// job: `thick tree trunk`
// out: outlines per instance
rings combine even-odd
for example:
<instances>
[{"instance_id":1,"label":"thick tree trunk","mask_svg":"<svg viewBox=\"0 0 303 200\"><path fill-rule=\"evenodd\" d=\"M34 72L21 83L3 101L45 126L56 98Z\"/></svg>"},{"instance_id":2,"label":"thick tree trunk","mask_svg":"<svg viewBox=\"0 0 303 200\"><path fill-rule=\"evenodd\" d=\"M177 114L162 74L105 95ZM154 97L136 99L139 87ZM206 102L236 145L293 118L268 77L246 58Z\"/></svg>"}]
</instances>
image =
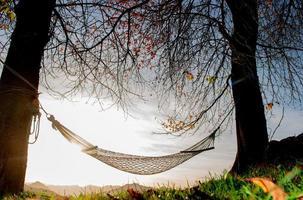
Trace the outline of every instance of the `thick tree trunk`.
<instances>
[{"instance_id":1,"label":"thick tree trunk","mask_svg":"<svg viewBox=\"0 0 303 200\"><path fill-rule=\"evenodd\" d=\"M33 113L33 101L36 97L39 80L39 70L44 48L49 39L49 29L52 11L56 0L20 0L15 10L17 18L16 26L11 38L11 42L5 63L9 67L4 67L0 82L0 195L12 193L17 193L23 191L26 168L29 132L30 128L31 120ZM32 86L13 73L11 69L21 75L22 77L30 82Z\"/></svg>"},{"instance_id":2,"label":"thick tree trunk","mask_svg":"<svg viewBox=\"0 0 303 200\"><path fill-rule=\"evenodd\" d=\"M258 25L257 0L227 0L227 3L232 13L234 27L231 44L232 56L232 87L235 106L236 118L236 125L238 149L236 159L232 169L232 172L240 173L246 171L248 167L256 164L261 161L263 157L268 144L268 139L265 115L259 84L257 73L255 51L256 53L256 45L258 34Z\"/></svg>"}]
</instances>

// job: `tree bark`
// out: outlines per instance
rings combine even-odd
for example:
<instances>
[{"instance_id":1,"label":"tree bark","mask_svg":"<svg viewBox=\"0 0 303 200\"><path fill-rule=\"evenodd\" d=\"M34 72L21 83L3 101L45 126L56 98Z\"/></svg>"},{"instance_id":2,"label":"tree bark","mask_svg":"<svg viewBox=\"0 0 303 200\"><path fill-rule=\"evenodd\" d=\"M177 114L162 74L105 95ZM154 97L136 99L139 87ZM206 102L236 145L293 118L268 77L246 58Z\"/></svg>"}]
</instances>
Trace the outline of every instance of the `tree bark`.
<instances>
[{"instance_id":1,"label":"tree bark","mask_svg":"<svg viewBox=\"0 0 303 200\"><path fill-rule=\"evenodd\" d=\"M255 51L256 53L256 45L258 34L258 15L257 0L226 0L227 3L232 13L234 29L230 43L232 54L232 71L231 75L232 83L232 88L235 106L237 142L238 147L236 159L231 171L237 173L245 172L249 167L261 162L268 144L268 138L265 114L257 73Z\"/></svg>"},{"instance_id":2,"label":"tree bark","mask_svg":"<svg viewBox=\"0 0 303 200\"><path fill-rule=\"evenodd\" d=\"M39 82L39 75L40 65L45 45L49 40L49 30L52 12L55 4L55 0L20 0L15 9L16 17L16 24L14 32L12 33L10 47L4 64L9 67L4 67L0 81L0 195L16 193L23 191L25 176L27 159L28 141L31 121L34 110L33 101L37 96L37 90ZM26 83L17 74L30 82L30 84ZM12 70L16 72L12 74Z\"/></svg>"}]
</instances>

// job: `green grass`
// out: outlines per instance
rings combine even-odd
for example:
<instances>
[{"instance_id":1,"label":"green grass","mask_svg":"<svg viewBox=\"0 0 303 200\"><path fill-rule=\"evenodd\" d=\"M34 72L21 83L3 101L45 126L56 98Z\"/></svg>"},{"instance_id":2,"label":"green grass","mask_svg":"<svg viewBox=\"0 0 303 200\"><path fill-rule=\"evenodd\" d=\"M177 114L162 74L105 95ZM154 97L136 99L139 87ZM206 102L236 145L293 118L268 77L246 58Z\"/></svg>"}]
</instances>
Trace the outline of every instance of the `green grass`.
<instances>
[{"instance_id":1,"label":"green grass","mask_svg":"<svg viewBox=\"0 0 303 200\"><path fill-rule=\"evenodd\" d=\"M158 200L169 200L194 199L209 200L218 199L222 200L226 199L235 200L240 200L244 199L253 200L268 200L272 199L271 195L265 192L258 186L247 181L247 178L256 177L266 177L270 179L287 193L287 200L295 200L302 196L303 199L303 172L302 167L286 167L278 165L280 166L261 167L252 169L244 175L240 176L233 176L227 173L217 176L209 176L206 181L197 183L196 187L189 187L181 189L180 188L168 187L163 186L145 191L136 191L131 189L113 194L97 193L99 194L81 194L78 196L62 197L44 193L24 193L14 196L6 197L5 200L20 200L29 198L36 199L51 199L87 200L91 199L93 200L102 199L107 200L120 199L124 200L133 199L137 200L141 199Z\"/></svg>"}]
</instances>

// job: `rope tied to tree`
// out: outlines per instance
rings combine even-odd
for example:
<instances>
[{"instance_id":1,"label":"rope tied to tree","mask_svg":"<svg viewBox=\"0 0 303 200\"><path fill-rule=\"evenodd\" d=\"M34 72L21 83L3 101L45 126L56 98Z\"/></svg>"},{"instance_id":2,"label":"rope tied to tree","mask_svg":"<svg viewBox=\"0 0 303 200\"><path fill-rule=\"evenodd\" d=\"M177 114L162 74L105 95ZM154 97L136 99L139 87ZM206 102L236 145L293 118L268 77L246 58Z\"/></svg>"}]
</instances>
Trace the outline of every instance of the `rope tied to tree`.
<instances>
[{"instance_id":1,"label":"rope tied to tree","mask_svg":"<svg viewBox=\"0 0 303 200\"><path fill-rule=\"evenodd\" d=\"M14 75L26 83L31 89L14 86L9 86L5 85L5 88L2 84L0 87L0 94L5 94L22 95L31 96L33 99L30 106L31 111L30 111L32 116L31 116L29 132L27 133L31 136L32 134L34 138L33 141L32 141L27 142L30 144L34 144L38 139L40 131L40 120L41 116L40 109L39 94L38 89L19 73L15 70L9 66L2 60L0 58L0 61L6 69L7 69Z\"/></svg>"}]
</instances>

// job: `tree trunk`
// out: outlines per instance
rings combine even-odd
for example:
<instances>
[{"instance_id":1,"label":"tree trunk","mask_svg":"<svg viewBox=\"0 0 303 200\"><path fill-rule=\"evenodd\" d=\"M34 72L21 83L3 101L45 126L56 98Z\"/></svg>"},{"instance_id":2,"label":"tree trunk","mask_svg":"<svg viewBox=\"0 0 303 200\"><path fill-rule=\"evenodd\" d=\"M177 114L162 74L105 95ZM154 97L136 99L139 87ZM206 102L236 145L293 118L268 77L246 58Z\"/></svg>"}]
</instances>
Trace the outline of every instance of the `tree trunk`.
<instances>
[{"instance_id":1,"label":"tree trunk","mask_svg":"<svg viewBox=\"0 0 303 200\"><path fill-rule=\"evenodd\" d=\"M263 103L258 80L256 64L256 58L255 54L256 50L256 45L258 34L258 15L257 0L227 0L227 3L232 13L234 29L230 44L232 52L232 88L235 106L237 140L238 148L235 162L232 168L232 172L239 173L246 171L251 166L256 164L262 160L268 144L268 138L266 122Z\"/></svg>"},{"instance_id":2,"label":"tree trunk","mask_svg":"<svg viewBox=\"0 0 303 200\"><path fill-rule=\"evenodd\" d=\"M16 193L23 191L25 177L28 145L29 132L31 123L31 119L34 111L33 101L37 96L37 91L39 80L39 70L44 48L49 39L49 29L52 11L55 4L55 0L20 0L15 9L17 19L15 29L12 35L10 46L5 63L9 67L4 67L0 81L0 173L0 195ZM29 84L20 77L22 77L30 82ZM13 70L17 73L12 73Z\"/></svg>"}]
</instances>

